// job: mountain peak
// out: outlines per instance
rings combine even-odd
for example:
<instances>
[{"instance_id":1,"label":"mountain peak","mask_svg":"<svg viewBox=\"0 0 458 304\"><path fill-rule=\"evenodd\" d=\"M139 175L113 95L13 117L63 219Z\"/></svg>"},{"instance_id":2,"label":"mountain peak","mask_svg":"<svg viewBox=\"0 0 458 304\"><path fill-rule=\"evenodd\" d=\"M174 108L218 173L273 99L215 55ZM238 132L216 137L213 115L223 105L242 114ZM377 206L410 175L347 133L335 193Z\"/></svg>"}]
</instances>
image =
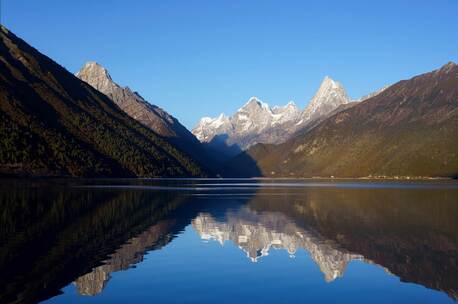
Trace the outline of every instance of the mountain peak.
<instances>
[{"instance_id":1,"label":"mountain peak","mask_svg":"<svg viewBox=\"0 0 458 304\"><path fill-rule=\"evenodd\" d=\"M320 88L321 90L321 87L326 88L326 87L330 87L334 89L344 88L343 87L339 82L338 82L334 80L329 76L325 76L320 86Z\"/></svg>"},{"instance_id":2,"label":"mountain peak","mask_svg":"<svg viewBox=\"0 0 458 304\"><path fill-rule=\"evenodd\" d=\"M313 119L319 116L325 115L335 109L342 104L347 104L350 100L343 86L339 82L335 81L331 78L329 76L325 76L318 90L312 99L307 107L304 112L304 120L308 120Z\"/></svg>"},{"instance_id":3,"label":"mountain peak","mask_svg":"<svg viewBox=\"0 0 458 304\"><path fill-rule=\"evenodd\" d=\"M259 98L255 96L251 96L253 97L250 97L247 103L256 102L258 103L261 102Z\"/></svg>"},{"instance_id":4,"label":"mountain peak","mask_svg":"<svg viewBox=\"0 0 458 304\"><path fill-rule=\"evenodd\" d=\"M450 72L450 71L458 66L455 62L451 61L442 66L439 70L440 72L444 72L446 73Z\"/></svg>"},{"instance_id":5,"label":"mountain peak","mask_svg":"<svg viewBox=\"0 0 458 304\"><path fill-rule=\"evenodd\" d=\"M254 96L252 98L251 96L245 104L245 106L250 105L252 104L261 106L262 102L258 97Z\"/></svg>"},{"instance_id":6,"label":"mountain peak","mask_svg":"<svg viewBox=\"0 0 458 304\"><path fill-rule=\"evenodd\" d=\"M266 103L261 101L258 97L254 96L252 97L250 97L248 101L239 109L239 111L243 111L247 109L260 108L261 108L266 111L270 112L270 106Z\"/></svg>"},{"instance_id":7,"label":"mountain peak","mask_svg":"<svg viewBox=\"0 0 458 304\"><path fill-rule=\"evenodd\" d=\"M98 63L94 61L89 61L74 75L83 81L87 83L99 91L109 96L110 98L115 99L114 101L118 103L119 101L115 96L117 92L122 90L127 92L131 95L135 95L133 93L120 86L113 81L107 69ZM118 98L122 99L122 95Z\"/></svg>"},{"instance_id":8,"label":"mountain peak","mask_svg":"<svg viewBox=\"0 0 458 304\"><path fill-rule=\"evenodd\" d=\"M113 81L107 69L98 63L94 61L89 61L85 63L85 64L81 69L81 70L76 73L76 76L80 78L82 77L84 78L89 77L96 78L94 77L108 79L109 81Z\"/></svg>"},{"instance_id":9,"label":"mountain peak","mask_svg":"<svg viewBox=\"0 0 458 304\"><path fill-rule=\"evenodd\" d=\"M0 28L3 33L8 34L9 34L9 31L4 25L0 24Z\"/></svg>"},{"instance_id":10,"label":"mountain peak","mask_svg":"<svg viewBox=\"0 0 458 304\"><path fill-rule=\"evenodd\" d=\"M109 96L95 90L89 83L85 85L57 63L12 33L6 35L3 27L0 33L0 41L2 65L0 72L2 87L0 91L1 143L22 138L21 145L12 145L8 147L9 156L0 158L1 173L25 176L78 176L83 177L134 176L143 177L162 176L201 176L204 172L193 157L173 143L165 140L157 133L124 114ZM32 134L23 124L31 120L36 127ZM33 154L27 151L37 146L42 147L42 152ZM95 63L89 63L86 68L101 69ZM5 134L4 130L14 130L12 137ZM16 107L3 106L6 100ZM50 109L45 111L37 111L37 109ZM129 158L125 155L136 155Z\"/></svg>"}]
</instances>

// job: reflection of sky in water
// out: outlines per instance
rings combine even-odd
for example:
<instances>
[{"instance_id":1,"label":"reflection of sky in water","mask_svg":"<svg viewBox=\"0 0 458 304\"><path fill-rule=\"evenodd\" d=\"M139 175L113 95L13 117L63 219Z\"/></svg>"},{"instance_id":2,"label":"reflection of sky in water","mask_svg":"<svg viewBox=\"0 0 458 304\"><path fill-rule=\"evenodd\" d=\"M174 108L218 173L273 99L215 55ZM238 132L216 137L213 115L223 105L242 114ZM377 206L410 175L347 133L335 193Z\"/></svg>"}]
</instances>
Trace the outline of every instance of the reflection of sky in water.
<instances>
[{"instance_id":1,"label":"reflection of sky in water","mask_svg":"<svg viewBox=\"0 0 458 304\"><path fill-rule=\"evenodd\" d=\"M188 226L182 235L162 250L149 252L142 263L129 271L116 272L102 293L95 297L79 296L74 285L66 287L62 296L51 299L48 303L70 303L77 298L82 303L153 303L213 302L234 303L260 301L267 303L289 303L299 301L305 301L315 303L333 303L342 301L350 303L379 303L411 301L418 303L445 303L452 302L446 295L415 284L401 283L396 276L388 275L383 268L356 260L350 263L343 278L327 283L323 278L323 274L305 250L299 250L293 260L285 250L272 250L267 258L262 259L257 263L251 263L234 243L226 242L223 247L216 242L204 242L192 227Z\"/></svg>"},{"instance_id":2,"label":"reflection of sky in water","mask_svg":"<svg viewBox=\"0 0 458 304\"><path fill-rule=\"evenodd\" d=\"M219 180L160 180L117 180L100 184L77 184L71 187L76 193L88 191L109 193L117 201L115 208L108 208L108 212L126 212L119 209L145 194L145 201L135 207L151 204L163 194L170 202L159 209L163 214L141 231L121 243L89 272L74 278L74 282L62 289L63 293L46 301L48 303L130 303L237 302L292 303L297 302L344 303L453 303L452 296L458 289L453 261L457 259L458 245L456 226L458 184L450 181L412 182L366 182L342 181L337 184L326 181L257 181L224 183Z\"/></svg>"}]
</instances>

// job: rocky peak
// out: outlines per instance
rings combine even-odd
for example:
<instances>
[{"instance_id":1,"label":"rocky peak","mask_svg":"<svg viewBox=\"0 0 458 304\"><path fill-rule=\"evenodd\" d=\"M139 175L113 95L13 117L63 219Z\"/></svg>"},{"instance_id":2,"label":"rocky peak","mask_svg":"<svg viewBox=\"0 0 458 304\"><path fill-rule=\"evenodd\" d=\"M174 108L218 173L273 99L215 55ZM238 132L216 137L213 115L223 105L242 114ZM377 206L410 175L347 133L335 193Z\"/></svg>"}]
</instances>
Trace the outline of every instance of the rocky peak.
<instances>
[{"instance_id":1,"label":"rocky peak","mask_svg":"<svg viewBox=\"0 0 458 304\"><path fill-rule=\"evenodd\" d=\"M180 130L184 128L179 124L175 118L162 109L149 103L138 93L132 90L128 87L122 87L113 81L107 69L101 65L93 61L88 61L75 75L102 93L106 95L120 107L124 111L130 116L162 136L171 137L181 137ZM182 134L188 136L193 136L190 134Z\"/></svg>"},{"instance_id":2,"label":"rocky peak","mask_svg":"<svg viewBox=\"0 0 458 304\"><path fill-rule=\"evenodd\" d=\"M317 92L307 108L303 111L292 101L283 106L277 106L271 107L256 97L252 97L233 115L224 120L216 118L210 118L206 117L200 120L198 124L193 130L194 135L200 140L205 142L209 142L218 135L224 134L227 139L226 143L230 145L236 144L242 149L246 149L250 146L257 143L281 143L287 140L299 129L304 127L312 120L323 117L336 109L341 105L349 103L349 99L343 86L339 83L326 76Z\"/></svg>"},{"instance_id":3,"label":"rocky peak","mask_svg":"<svg viewBox=\"0 0 458 304\"><path fill-rule=\"evenodd\" d=\"M449 62L441 67L438 71L444 73L448 73L452 71L454 69L458 67L458 65L452 61Z\"/></svg>"},{"instance_id":4,"label":"rocky peak","mask_svg":"<svg viewBox=\"0 0 458 304\"><path fill-rule=\"evenodd\" d=\"M111 93L115 90L121 88L116 84L114 83L107 69L102 66L96 62L90 61L84 65L80 71L76 73L77 77L89 84L96 89L106 94Z\"/></svg>"},{"instance_id":5,"label":"rocky peak","mask_svg":"<svg viewBox=\"0 0 458 304\"><path fill-rule=\"evenodd\" d=\"M111 80L112 80L106 68L94 61L88 61L81 69L77 74L80 75L84 74L89 75L96 76L105 77Z\"/></svg>"},{"instance_id":6,"label":"rocky peak","mask_svg":"<svg viewBox=\"0 0 458 304\"><path fill-rule=\"evenodd\" d=\"M302 111L301 111L293 101L288 102L285 106L276 106L272 108L273 117L272 122L273 126L286 124L289 123L296 123L300 117Z\"/></svg>"},{"instance_id":7,"label":"rocky peak","mask_svg":"<svg viewBox=\"0 0 458 304\"><path fill-rule=\"evenodd\" d=\"M328 76L326 76L323 80L318 90L303 113L303 117L305 121L310 120L316 119L320 116L326 115L339 106L343 104L347 104L350 100L344 88L340 83L335 81Z\"/></svg>"},{"instance_id":8,"label":"rocky peak","mask_svg":"<svg viewBox=\"0 0 458 304\"><path fill-rule=\"evenodd\" d=\"M199 122L193 129L192 132L200 142L207 142L211 140L217 132L219 134L228 132L231 127L230 119L225 115L222 112L218 117L214 118L208 117L203 117Z\"/></svg>"},{"instance_id":9,"label":"rocky peak","mask_svg":"<svg viewBox=\"0 0 458 304\"><path fill-rule=\"evenodd\" d=\"M275 106L272 108L272 112L275 114L283 113L289 111L289 112L296 111L300 111L294 101L290 101L284 106Z\"/></svg>"},{"instance_id":10,"label":"rocky peak","mask_svg":"<svg viewBox=\"0 0 458 304\"><path fill-rule=\"evenodd\" d=\"M258 111L265 112L271 112L270 106L266 103L263 102L256 97L252 97L245 103L246 104L237 111L240 112L260 112Z\"/></svg>"},{"instance_id":11,"label":"rocky peak","mask_svg":"<svg viewBox=\"0 0 458 304\"><path fill-rule=\"evenodd\" d=\"M256 97L251 97L245 105L241 108L232 116L231 121L234 126L236 134L246 134L255 132L259 132L270 126L272 118L272 111L269 105L263 102Z\"/></svg>"}]
</instances>

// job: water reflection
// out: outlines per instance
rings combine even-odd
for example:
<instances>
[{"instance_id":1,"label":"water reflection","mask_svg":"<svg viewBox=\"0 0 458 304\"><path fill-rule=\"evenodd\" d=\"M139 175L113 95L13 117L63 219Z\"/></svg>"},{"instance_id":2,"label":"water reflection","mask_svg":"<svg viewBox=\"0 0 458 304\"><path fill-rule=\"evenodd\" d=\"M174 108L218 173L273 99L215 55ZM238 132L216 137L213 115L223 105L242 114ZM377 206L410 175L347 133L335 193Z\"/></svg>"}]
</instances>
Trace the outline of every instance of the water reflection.
<instances>
[{"instance_id":1,"label":"water reflection","mask_svg":"<svg viewBox=\"0 0 458 304\"><path fill-rule=\"evenodd\" d=\"M311 229L307 230L298 226L289 218L281 213L271 212L256 213L248 208L244 208L237 212L231 212L227 214L226 220L222 222L215 219L210 214L200 214L193 222L193 226L199 234L203 240L213 240L217 241L222 245L227 241L231 241L244 251L249 259L253 262L257 262L260 258L268 255L271 249L279 249L286 250L293 257L296 252L300 249L306 250L317 264L324 275L325 281L330 282L343 275L346 266L352 259L362 259L362 255L352 254L340 248L336 242L326 240L320 235Z\"/></svg>"},{"instance_id":2,"label":"water reflection","mask_svg":"<svg viewBox=\"0 0 458 304\"><path fill-rule=\"evenodd\" d=\"M146 251L159 249L170 241L172 237L169 232L173 229L175 222L172 220L161 220L138 235L130 239L112 254L109 255L109 258L103 261L103 265L96 267L90 272L76 279L75 283L78 293L82 295L88 295L92 296L101 292L110 278L110 273L118 271L125 270L142 261Z\"/></svg>"},{"instance_id":3,"label":"water reflection","mask_svg":"<svg viewBox=\"0 0 458 304\"><path fill-rule=\"evenodd\" d=\"M323 273L326 281L330 282L344 275L346 265L352 260L362 260L367 263L377 263L388 272L398 276L402 281L418 283L430 288L444 291L453 299L458 299L458 222L455 218L458 214L458 193L456 189L441 190L407 189L398 190L350 189L345 190L327 189L300 191L291 192L283 189L274 196L268 194L273 192L261 190L240 210L227 212L225 220L219 221L208 214L202 213L193 221L193 226L203 239L217 241L222 244L227 241L231 241L247 254L251 261L256 262L259 258L268 255L270 249L282 249L293 255L299 248L307 251Z\"/></svg>"},{"instance_id":4,"label":"water reflection","mask_svg":"<svg viewBox=\"0 0 458 304\"><path fill-rule=\"evenodd\" d=\"M60 289L101 263L117 248L133 237L144 231L178 207L185 200L172 193L158 193L143 191L132 191L128 190L115 192L97 189L86 189L51 183L36 182L21 184L4 182L1 186L0 195L1 212L0 255L0 303L33 303L60 294ZM126 247L135 251L135 245ZM138 250L143 253L148 247ZM158 235L157 244L162 241Z\"/></svg>"},{"instance_id":5,"label":"water reflection","mask_svg":"<svg viewBox=\"0 0 458 304\"><path fill-rule=\"evenodd\" d=\"M458 299L458 220L458 191L456 184L442 183L437 187L400 187L400 183L392 187L353 187L311 186L305 187L276 185L237 182L235 186L228 183L206 182L204 188L201 181L155 181L111 180L102 183L104 187L93 187L94 182L61 182L3 183L0 187L1 221L0 246L0 303L34 303L60 294L62 288L73 282L79 294L89 296L103 293L113 273L128 269L137 264L139 268L145 254L152 250L160 250L169 244L189 226L205 241L230 242L239 247L252 263L266 258L272 250L286 250L292 258L300 250L306 251L322 272L325 281L330 283L344 276L347 265L353 260L378 265L405 282L411 282L446 293L452 299Z\"/></svg>"}]
</instances>

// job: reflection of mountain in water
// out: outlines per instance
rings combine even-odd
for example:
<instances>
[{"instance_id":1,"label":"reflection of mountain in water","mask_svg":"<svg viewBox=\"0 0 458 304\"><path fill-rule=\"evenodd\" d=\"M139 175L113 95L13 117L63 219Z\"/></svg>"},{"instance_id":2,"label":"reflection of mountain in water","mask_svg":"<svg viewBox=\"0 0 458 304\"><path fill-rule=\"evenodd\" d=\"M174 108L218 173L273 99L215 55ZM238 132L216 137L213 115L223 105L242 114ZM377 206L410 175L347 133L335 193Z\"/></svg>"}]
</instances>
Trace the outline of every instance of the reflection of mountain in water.
<instances>
[{"instance_id":1,"label":"reflection of mountain in water","mask_svg":"<svg viewBox=\"0 0 458 304\"><path fill-rule=\"evenodd\" d=\"M292 255L300 249L307 251L323 273L326 281L330 282L343 275L348 263L354 259L382 266L386 272L398 276L401 281L417 283L427 287L446 292L451 298L456 299L458 287L455 278L458 267L455 260L458 255L457 223L454 218L458 211L455 201L458 190L417 190L331 189L304 189L295 193L286 192L281 195L270 195L268 190L262 189L245 204L235 205L233 200L189 200L167 218L180 222L170 227L162 220L138 236L130 240L107 259L104 265L98 267L75 281L81 294L95 294L101 291L111 272L126 269L128 265L138 263L146 250L160 248L160 239L166 243L173 230L191 223L202 239L215 240L222 244L227 241L231 241L242 249L254 263L268 254L271 249L285 250Z\"/></svg>"},{"instance_id":2,"label":"reflection of mountain in water","mask_svg":"<svg viewBox=\"0 0 458 304\"><path fill-rule=\"evenodd\" d=\"M88 283L79 282L80 290L87 294L95 293L103 287L110 272L126 268L140 259L143 252L151 246L161 246L176 229L173 225L174 220L165 220L167 216L184 203L183 199L172 193L161 193L145 191L89 189L68 187L63 187L59 184L35 182L29 184L21 183L17 188L15 182L0 184L0 206L2 211L0 237L0 303L35 303L61 293L60 289L72 282L92 269L98 269L91 275L95 278L90 284L88 276L82 280ZM107 257L111 265L106 267L97 268Z\"/></svg>"},{"instance_id":3,"label":"reflection of mountain in water","mask_svg":"<svg viewBox=\"0 0 458 304\"><path fill-rule=\"evenodd\" d=\"M330 282L343 275L346 267L349 262L354 259L362 259L361 255L349 253L341 248L336 242L327 240L312 230L306 230L297 226L292 220L283 214L277 212L265 213L258 213L251 211L247 208L243 208L239 212L233 213L229 213L225 222L216 221L210 214L200 214L193 222L193 226L202 239L211 240L215 240L222 244L227 241L231 241L241 248L254 263L261 257L267 256L271 248L287 250L290 255L294 255L299 249L303 249L307 251L323 273L327 282Z\"/></svg>"},{"instance_id":4,"label":"reflection of mountain in water","mask_svg":"<svg viewBox=\"0 0 458 304\"><path fill-rule=\"evenodd\" d=\"M329 188L327 189L305 189L294 193L286 191L280 196L267 196L268 191L262 190L247 204L248 208L258 213L275 212L283 214L302 229L315 231L325 239L338 244L338 248L364 257L364 260L380 265L403 282L411 282L444 292L454 299L458 299L458 282L455 277L458 272L458 222L456 218L458 211L458 189L415 189L411 188L363 189L347 189Z\"/></svg>"},{"instance_id":5,"label":"reflection of mountain in water","mask_svg":"<svg viewBox=\"0 0 458 304\"><path fill-rule=\"evenodd\" d=\"M456 280L458 253L457 189L379 189L305 188L292 190L284 188L267 189L261 188L256 195L238 196L181 196L174 192L161 192L135 189L91 189L43 185L35 181L29 186L16 187L5 182L0 185L0 206L2 211L0 237L0 303L35 303L58 294L63 287L74 281L80 294L93 295L100 293L110 278L112 272L123 270L141 261L146 251L163 247L190 223L202 238L233 242L243 250L252 261L257 261L272 249L285 250L292 254L301 249L306 250L317 264L328 282L342 276L348 263L356 258L380 265L404 282L412 282L447 293L453 299L458 299L458 284Z\"/></svg>"},{"instance_id":6,"label":"reflection of mountain in water","mask_svg":"<svg viewBox=\"0 0 458 304\"><path fill-rule=\"evenodd\" d=\"M174 225L174 220L164 220L159 222L137 236L130 239L127 243L123 245L112 254L110 254L109 259L105 260L101 266L96 267L90 272L78 278L75 282L79 295L95 295L101 292L110 278L110 273L118 271L125 270L142 261L144 253L148 250L160 248L171 240L171 235L168 233Z\"/></svg>"}]
</instances>

